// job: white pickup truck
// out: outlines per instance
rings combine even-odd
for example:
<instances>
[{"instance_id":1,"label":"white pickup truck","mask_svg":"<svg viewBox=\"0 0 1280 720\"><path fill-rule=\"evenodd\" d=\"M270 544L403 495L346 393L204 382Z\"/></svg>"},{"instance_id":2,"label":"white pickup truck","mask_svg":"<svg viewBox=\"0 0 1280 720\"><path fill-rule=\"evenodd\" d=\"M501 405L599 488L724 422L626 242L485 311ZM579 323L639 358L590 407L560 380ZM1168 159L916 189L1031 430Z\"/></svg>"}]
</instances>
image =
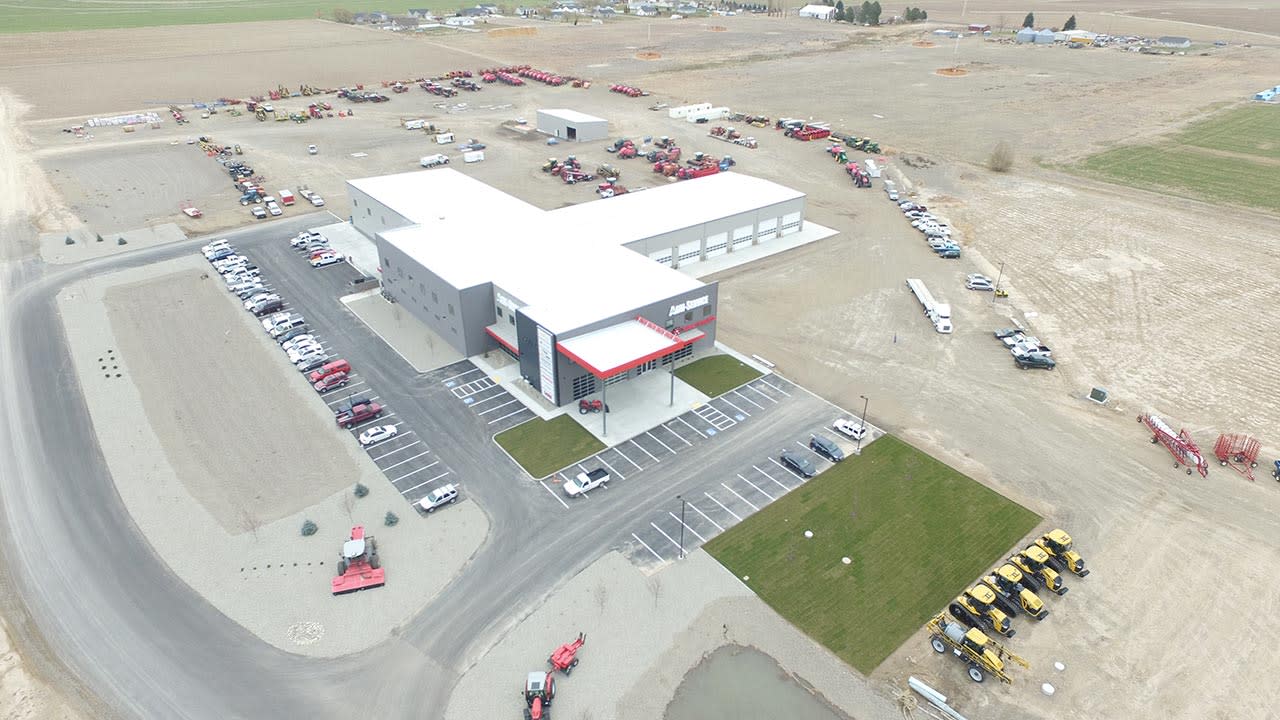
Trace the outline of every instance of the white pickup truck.
<instances>
[{"instance_id":1,"label":"white pickup truck","mask_svg":"<svg viewBox=\"0 0 1280 720\"><path fill-rule=\"evenodd\" d=\"M610 479L608 472L603 469L596 469L591 471L578 474L576 478L566 481L563 486L564 491L568 496L573 497L583 494L598 487L605 485Z\"/></svg>"}]
</instances>

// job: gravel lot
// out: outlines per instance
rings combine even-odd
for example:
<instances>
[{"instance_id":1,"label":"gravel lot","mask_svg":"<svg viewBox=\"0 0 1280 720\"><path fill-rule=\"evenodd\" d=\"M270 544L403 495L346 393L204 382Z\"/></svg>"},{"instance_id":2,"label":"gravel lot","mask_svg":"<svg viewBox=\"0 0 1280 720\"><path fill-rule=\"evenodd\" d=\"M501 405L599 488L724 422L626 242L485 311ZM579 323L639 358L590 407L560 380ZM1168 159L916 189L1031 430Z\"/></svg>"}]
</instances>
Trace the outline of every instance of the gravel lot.
<instances>
[{"instance_id":1,"label":"gravel lot","mask_svg":"<svg viewBox=\"0 0 1280 720\"><path fill-rule=\"evenodd\" d=\"M125 505L162 560L180 577L233 620L274 646L305 655L336 656L371 647L389 636L397 625L415 614L459 572L487 535L487 519L474 503L464 502L425 521L388 485L375 466L344 433L334 430L330 411L303 382L241 309L238 313L214 278L200 279L208 267L201 257L191 257L97 278L72 286L59 297L60 309L98 437ZM363 523L377 539L388 578L386 587L351 596L332 598L328 583L350 526ZM298 533L304 518L316 521L321 531L308 539ZM381 521L389 509L403 518L397 526L387 529ZM349 490L358 481L372 490L358 501ZM108 360L109 379L101 368L100 357ZM206 379L197 392L191 379Z\"/></svg>"}]
</instances>

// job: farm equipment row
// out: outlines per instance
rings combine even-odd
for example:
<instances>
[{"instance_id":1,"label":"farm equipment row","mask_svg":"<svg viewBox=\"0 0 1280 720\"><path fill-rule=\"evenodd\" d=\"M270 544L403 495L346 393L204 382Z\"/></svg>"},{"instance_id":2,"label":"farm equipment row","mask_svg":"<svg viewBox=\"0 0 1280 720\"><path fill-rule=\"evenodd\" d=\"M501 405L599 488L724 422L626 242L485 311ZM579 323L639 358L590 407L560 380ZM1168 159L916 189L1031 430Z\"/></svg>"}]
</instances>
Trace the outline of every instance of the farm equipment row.
<instances>
[{"instance_id":1,"label":"farm equipment row","mask_svg":"<svg viewBox=\"0 0 1280 720\"><path fill-rule=\"evenodd\" d=\"M714 126L708 134L710 137L722 140L751 149L756 149L759 145L754 137L745 137L733 127Z\"/></svg>"},{"instance_id":2,"label":"farm equipment row","mask_svg":"<svg viewBox=\"0 0 1280 720\"><path fill-rule=\"evenodd\" d=\"M550 709L556 693L555 686L555 675L557 671L568 677L579 663L577 653L585 643L585 634L580 632L576 639L560 646L551 653L547 660L550 670L541 670L528 673L522 695L525 705L523 716L526 720L550 720Z\"/></svg>"},{"instance_id":3,"label":"farm equipment row","mask_svg":"<svg viewBox=\"0 0 1280 720\"><path fill-rule=\"evenodd\" d=\"M648 92L631 86L619 84L614 84L609 87L610 92L622 94L628 97L640 97L649 96Z\"/></svg>"},{"instance_id":4,"label":"farm equipment row","mask_svg":"<svg viewBox=\"0 0 1280 720\"><path fill-rule=\"evenodd\" d=\"M1029 669L1029 664L992 638L990 633L1009 638L1016 634L1011 621L1021 612L1038 621L1043 621L1050 613L1036 592L1046 590L1061 596L1068 591L1059 574L1069 571L1082 578L1090 574L1082 557L1073 550L1073 540L1064 530L1055 529L1042 535L1024 549L1016 553L961 594L927 624L932 648L939 654L950 652L965 662L971 680L981 683L989 675L1005 683L1013 682L1007 671L1008 660Z\"/></svg>"}]
</instances>

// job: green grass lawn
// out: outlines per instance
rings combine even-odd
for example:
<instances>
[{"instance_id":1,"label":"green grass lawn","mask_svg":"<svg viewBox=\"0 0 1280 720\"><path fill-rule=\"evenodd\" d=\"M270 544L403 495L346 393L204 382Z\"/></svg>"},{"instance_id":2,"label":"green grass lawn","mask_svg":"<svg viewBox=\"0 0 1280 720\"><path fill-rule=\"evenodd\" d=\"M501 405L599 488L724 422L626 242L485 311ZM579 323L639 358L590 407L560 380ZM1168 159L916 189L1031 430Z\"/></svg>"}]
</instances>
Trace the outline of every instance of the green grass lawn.
<instances>
[{"instance_id":1,"label":"green grass lawn","mask_svg":"<svg viewBox=\"0 0 1280 720\"><path fill-rule=\"evenodd\" d=\"M455 10L468 4L464 2L449 3L436 0L425 2L379 2L372 0L329 0L321 2L314 0L174 0L158 3L153 0L104 0L86 3L81 0L41 0L33 3L11 3L0 6L0 33L15 33L138 27L168 25L222 23L332 17L334 8L343 8L354 12L380 10L395 15L404 13L409 7L434 9L438 11Z\"/></svg>"},{"instance_id":2,"label":"green grass lawn","mask_svg":"<svg viewBox=\"0 0 1280 720\"><path fill-rule=\"evenodd\" d=\"M715 355L700 359L682 367L678 367L675 372L677 377L706 395L714 397L761 376L757 371L731 355Z\"/></svg>"},{"instance_id":3,"label":"green grass lawn","mask_svg":"<svg viewBox=\"0 0 1280 720\"><path fill-rule=\"evenodd\" d=\"M496 435L495 440L505 450L534 478L541 478L604 449L604 445L568 415L561 415L549 421L534 419Z\"/></svg>"},{"instance_id":4,"label":"green grass lawn","mask_svg":"<svg viewBox=\"0 0 1280 720\"><path fill-rule=\"evenodd\" d=\"M1217 113L1160 143L1116 148L1087 158L1073 168L1076 172L1131 186L1212 202L1253 207L1280 213L1280 143L1280 107L1252 104Z\"/></svg>"},{"instance_id":5,"label":"green grass lawn","mask_svg":"<svg viewBox=\"0 0 1280 720\"><path fill-rule=\"evenodd\" d=\"M888 434L865 447L860 457L848 458L707 543L704 548L745 583L781 615L864 674L869 674L912 634L1005 554L1040 521L1040 517ZM853 560L847 567L840 559L847 556ZM806 540L804 530L812 530L814 537Z\"/></svg>"}]
</instances>

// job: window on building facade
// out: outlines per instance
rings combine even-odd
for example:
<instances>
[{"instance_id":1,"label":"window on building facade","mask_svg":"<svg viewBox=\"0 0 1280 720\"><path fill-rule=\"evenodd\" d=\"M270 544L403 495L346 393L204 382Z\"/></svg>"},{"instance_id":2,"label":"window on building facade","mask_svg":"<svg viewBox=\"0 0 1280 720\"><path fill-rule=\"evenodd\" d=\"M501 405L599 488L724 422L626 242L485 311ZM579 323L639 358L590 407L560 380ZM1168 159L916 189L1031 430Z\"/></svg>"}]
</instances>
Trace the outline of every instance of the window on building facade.
<instances>
[{"instance_id":1,"label":"window on building facade","mask_svg":"<svg viewBox=\"0 0 1280 720\"><path fill-rule=\"evenodd\" d=\"M702 312L703 318L709 317L711 313L711 308L709 305L704 307Z\"/></svg>"},{"instance_id":2,"label":"window on building facade","mask_svg":"<svg viewBox=\"0 0 1280 720\"><path fill-rule=\"evenodd\" d=\"M672 353L662 357L661 362L662 365L668 365L675 361L684 359L692 355L693 351L693 347L691 345L680 349Z\"/></svg>"},{"instance_id":3,"label":"window on building facade","mask_svg":"<svg viewBox=\"0 0 1280 720\"><path fill-rule=\"evenodd\" d=\"M454 315L455 314L455 310L453 305L452 304L448 304L448 310L450 315Z\"/></svg>"},{"instance_id":4,"label":"window on building facade","mask_svg":"<svg viewBox=\"0 0 1280 720\"><path fill-rule=\"evenodd\" d=\"M366 208L367 216L371 216L371 208Z\"/></svg>"},{"instance_id":5,"label":"window on building facade","mask_svg":"<svg viewBox=\"0 0 1280 720\"><path fill-rule=\"evenodd\" d=\"M515 317L514 315L510 315L508 316L509 324L510 324L514 326L515 324Z\"/></svg>"},{"instance_id":6,"label":"window on building facade","mask_svg":"<svg viewBox=\"0 0 1280 720\"><path fill-rule=\"evenodd\" d=\"M504 316L501 306L497 306L496 309L496 315L500 318Z\"/></svg>"},{"instance_id":7,"label":"window on building facade","mask_svg":"<svg viewBox=\"0 0 1280 720\"><path fill-rule=\"evenodd\" d=\"M432 303L434 304L438 304L438 298L436 292L432 291L431 294Z\"/></svg>"}]
</instances>

